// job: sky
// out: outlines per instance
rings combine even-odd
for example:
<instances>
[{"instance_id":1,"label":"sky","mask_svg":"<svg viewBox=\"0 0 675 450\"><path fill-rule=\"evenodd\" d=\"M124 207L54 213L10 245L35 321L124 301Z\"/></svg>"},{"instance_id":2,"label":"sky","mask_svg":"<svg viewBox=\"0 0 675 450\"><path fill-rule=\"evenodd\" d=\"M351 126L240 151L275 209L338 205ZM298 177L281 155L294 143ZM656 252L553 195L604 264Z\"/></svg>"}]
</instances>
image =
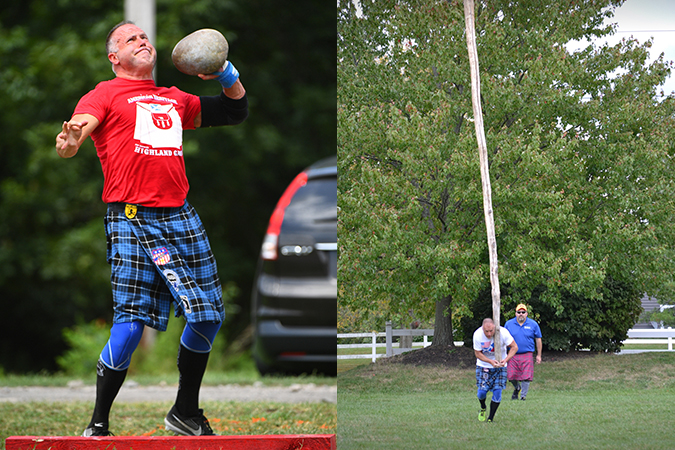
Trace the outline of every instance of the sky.
<instances>
[{"instance_id":1,"label":"sky","mask_svg":"<svg viewBox=\"0 0 675 450\"><path fill-rule=\"evenodd\" d=\"M618 24L617 32L606 40L611 46L617 43L623 38L633 37L642 43L653 37L653 45L650 50L650 61L654 60L663 52L665 61L675 61L675 0L627 0L624 4L617 9L615 15L608 22ZM665 82L663 88L665 95L675 92L675 72Z\"/></svg>"}]
</instances>

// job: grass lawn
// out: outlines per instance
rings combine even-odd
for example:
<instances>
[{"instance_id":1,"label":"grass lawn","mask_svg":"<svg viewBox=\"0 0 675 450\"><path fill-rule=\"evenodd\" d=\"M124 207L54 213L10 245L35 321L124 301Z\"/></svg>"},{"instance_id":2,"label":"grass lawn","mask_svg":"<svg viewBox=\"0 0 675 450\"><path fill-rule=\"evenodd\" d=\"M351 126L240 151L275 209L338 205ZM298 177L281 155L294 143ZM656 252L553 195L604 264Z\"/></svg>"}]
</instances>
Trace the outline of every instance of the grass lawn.
<instances>
[{"instance_id":1,"label":"grass lawn","mask_svg":"<svg viewBox=\"0 0 675 450\"><path fill-rule=\"evenodd\" d=\"M200 404L215 433L223 435L288 434L336 434L337 406L333 403L305 403L295 404L272 402L227 402L203 401ZM9 436L27 435L48 436L79 436L88 423L92 413L93 402L29 403L18 403L0 402L0 450L5 449L5 439ZM111 413L111 431L119 436L168 436L174 434L165 430L163 420L173 402L119 403L114 404ZM299 383L314 383L318 385L336 385L335 377L312 376L294 377L264 377L246 372L224 372L212 371L204 378L204 385L212 385L233 383L244 384L262 383L267 386L286 386ZM26 376L4 375L0 377L0 386L64 386L73 378L63 375L36 375ZM176 374L164 375L139 375L130 377L144 386L162 383L176 384ZM87 378L84 384L93 384L96 380Z\"/></svg>"},{"instance_id":2,"label":"grass lawn","mask_svg":"<svg viewBox=\"0 0 675 450\"><path fill-rule=\"evenodd\" d=\"M334 434L336 429L336 405L327 403L313 403L295 404L264 402L223 402L203 401L201 405L215 433L223 435L264 434ZM4 441L8 436L21 435L54 436L80 436L90 417L92 405L87 402L70 402L66 403L0 403L0 448L4 449ZM172 406L172 402L153 402L149 403L115 403L111 413L111 430L118 436L130 435L135 436L170 436L174 434L165 430L163 420L165 415Z\"/></svg>"},{"instance_id":3,"label":"grass lawn","mask_svg":"<svg viewBox=\"0 0 675 450\"><path fill-rule=\"evenodd\" d=\"M421 368L381 362L363 365L338 373L338 423L337 440L339 450L364 449L476 449L490 447L505 449L674 449L672 406L675 402L675 353L648 353L633 355L604 355L554 362L545 362L535 367L535 378L526 402L510 400L511 391L508 387L493 424L477 421L479 404L476 398L474 369Z\"/></svg>"}]
</instances>

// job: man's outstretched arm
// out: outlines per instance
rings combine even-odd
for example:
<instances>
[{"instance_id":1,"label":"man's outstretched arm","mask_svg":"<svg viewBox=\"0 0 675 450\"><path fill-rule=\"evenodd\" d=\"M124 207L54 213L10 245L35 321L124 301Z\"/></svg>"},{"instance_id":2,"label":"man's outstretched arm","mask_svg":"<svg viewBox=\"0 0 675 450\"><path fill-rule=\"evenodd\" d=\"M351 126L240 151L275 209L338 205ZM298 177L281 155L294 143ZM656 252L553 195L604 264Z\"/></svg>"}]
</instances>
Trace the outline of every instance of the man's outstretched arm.
<instances>
[{"instance_id":1,"label":"man's outstretched arm","mask_svg":"<svg viewBox=\"0 0 675 450\"><path fill-rule=\"evenodd\" d=\"M56 137L56 150L59 156L63 158L70 158L76 155L80 147L84 141L98 125L99 121L92 115L88 114L77 114L71 118L71 120L63 123L61 132Z\"/></svg>"}]
</instances>

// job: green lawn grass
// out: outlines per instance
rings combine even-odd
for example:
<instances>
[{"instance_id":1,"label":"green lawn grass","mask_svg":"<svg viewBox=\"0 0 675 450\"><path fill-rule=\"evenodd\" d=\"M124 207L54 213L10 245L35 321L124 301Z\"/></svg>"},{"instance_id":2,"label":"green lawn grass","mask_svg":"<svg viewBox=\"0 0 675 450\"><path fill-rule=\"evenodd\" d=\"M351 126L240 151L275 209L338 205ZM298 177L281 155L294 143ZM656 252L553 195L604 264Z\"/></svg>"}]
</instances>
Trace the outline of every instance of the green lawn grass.
<instances>
[{"instance_id":1,"label":"green lawn grass","mask_svg":"<svg viewBox=\"0 0 675 450\"><path fill-rule=\"evenodd\" d=\"M334 404L322 403L291 404L270 402L222 402L204 401L201 405L215 432L219 434L235 435L250 434L328 434L335 433L336 420ZM9 435L66 436L79 436L90 419L92 405L87 402L70 402L68 403L0 403L0 435L3 441ZM174 435L164 429L163 418L172 406L172 402L146 402L144 403L116 403L111 413L111 429L116 435L149 436Z\"/></svg>"},{"instance_id":2,"label":"green lawn grass","mask_svg":"<svg viewBox=\"0 0 675 450\"><path fill-rule=\"evenodd\" d=\"M361 365L371 364L371 359L362 358L364 359L348 359L338 360L337 369L338 373L347 371ZM662 350L667 350L667 344L632 344L624 345L622 349L631 350L639 349ZM359 348L357 349L339 349L337 352L338 355L351 355L366 354L370 355L371 350L367 348ZM383 356L386 352L386 348L381 347L376 349L376 353Z\"/></svg>"},{"instance_id":3,"label":"green lawn grass","mask_svg":"<svg viewBox=\"0 0 675 450\"><path fill-rule=\"evenodd\" d=\"M204 401L200 404L216 433L223 435L284 434L336 434L337 406L332 403L307 403L293 404L273 402L224 402ZM7 436L26 435L49 436L79 436L88 423L92 412L93 402L20 403L0 402L0 450L4 450ZM133 435L164 436L174 434L165 430L163 420L173 403L166 402L126 403L118 402L113 405L111 413L111 431L119 436ZM236 383L243 385L258 383L267 386L288 386L292 384L313 383L319 385L336 385L336 378L312 375L297 377L286 376L262 377L253 371L209 371L205 376L203 385L212 385ZM64 375L35 374L31 375L0 375L0 387L21 386L65 386L74 378ZM156 385L163 382L174 386L177 381L177 374L149 375L137 374L130 378L142 385ZM84 377L84 384L95 384L95 378Z\"/></svg>"},{"instance_id":4,"label":"green lawn grass","mask_svg":"<svg viewBox=\"0 0 675 450\"><path fill-rule=\"evenodd\" d=\"M317 434L334 434L336 430L336 405L331 403L308 403L294 404L270 402L223 402L205 401L200 404L214 431L222 435ZM85 402L69 402L67 403L0 403L0 449L4 449L4 442L7 437L18 435L54 436L79 436L88 423L91 414L92 404ZM165 430L163 420L173 402L150 402L148 403L115 403L111 413L111 430L118 436L170 436L174 434Z\"/></svg>"},{"instance_id":5,"label":"green lawn grass","mask_svg":"<svg viewBox=\"0 0 675 450\"><path fill-rule=\"evenodd\" d=\"M475 390L475 370L469 369L423 368L381 362L362 365L338 374L338 448L342 450L363 449L473 449L493 447L504 449L674 449L672 406L675 402L675 353L649 353L635 355L605 355L555 362L545 362L535 367L535 377L527 401L510 401L511 390L507 389L494 423L489 424L476 420L479 408Z\"/></svg>"}]
</instances>

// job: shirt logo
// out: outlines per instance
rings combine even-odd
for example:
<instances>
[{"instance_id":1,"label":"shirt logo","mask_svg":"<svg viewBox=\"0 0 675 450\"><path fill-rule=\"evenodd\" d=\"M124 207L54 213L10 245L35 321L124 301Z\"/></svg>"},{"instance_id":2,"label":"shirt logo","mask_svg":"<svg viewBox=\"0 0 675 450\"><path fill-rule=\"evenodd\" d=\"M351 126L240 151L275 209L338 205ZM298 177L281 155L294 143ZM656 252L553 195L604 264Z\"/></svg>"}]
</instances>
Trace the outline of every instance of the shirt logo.
<instances>
[{"instance_id":1,"label":"shirt logo","mask_svg":"<svg viewBox=\"0 0 675 450\"><path fill-rule=\"evenodd\" d=\"M164 130L170 129L172 126L172 121L169 115L165 113L157 113L153 112L151 115L154 125L158 128Z\"/></svg>"},{"instance_id":2,"label":"shirt logo","mask_svg":"<svg viewBox=\"0 0 675 450\"><path fill-rule=\"evenodd\" d=\"M165 265L171 261L171 257L169 252L167 248L162 247L152 251L152 256L153 262L157 265Z\"/></svg>"},{"instance_id":3,"label":"shirt logo","mask_svg":"<svg viewBox=\"0 0 675 450\"><path fill-rule=\"evenodd\" d=\"M173 148L178 149L182 149L182 122L178 112L173 104L144 103L140 101L136 103L136 121L134 133L134 138L145 146L156 149L169 149Z\"/></svg>"}]
</instances>

